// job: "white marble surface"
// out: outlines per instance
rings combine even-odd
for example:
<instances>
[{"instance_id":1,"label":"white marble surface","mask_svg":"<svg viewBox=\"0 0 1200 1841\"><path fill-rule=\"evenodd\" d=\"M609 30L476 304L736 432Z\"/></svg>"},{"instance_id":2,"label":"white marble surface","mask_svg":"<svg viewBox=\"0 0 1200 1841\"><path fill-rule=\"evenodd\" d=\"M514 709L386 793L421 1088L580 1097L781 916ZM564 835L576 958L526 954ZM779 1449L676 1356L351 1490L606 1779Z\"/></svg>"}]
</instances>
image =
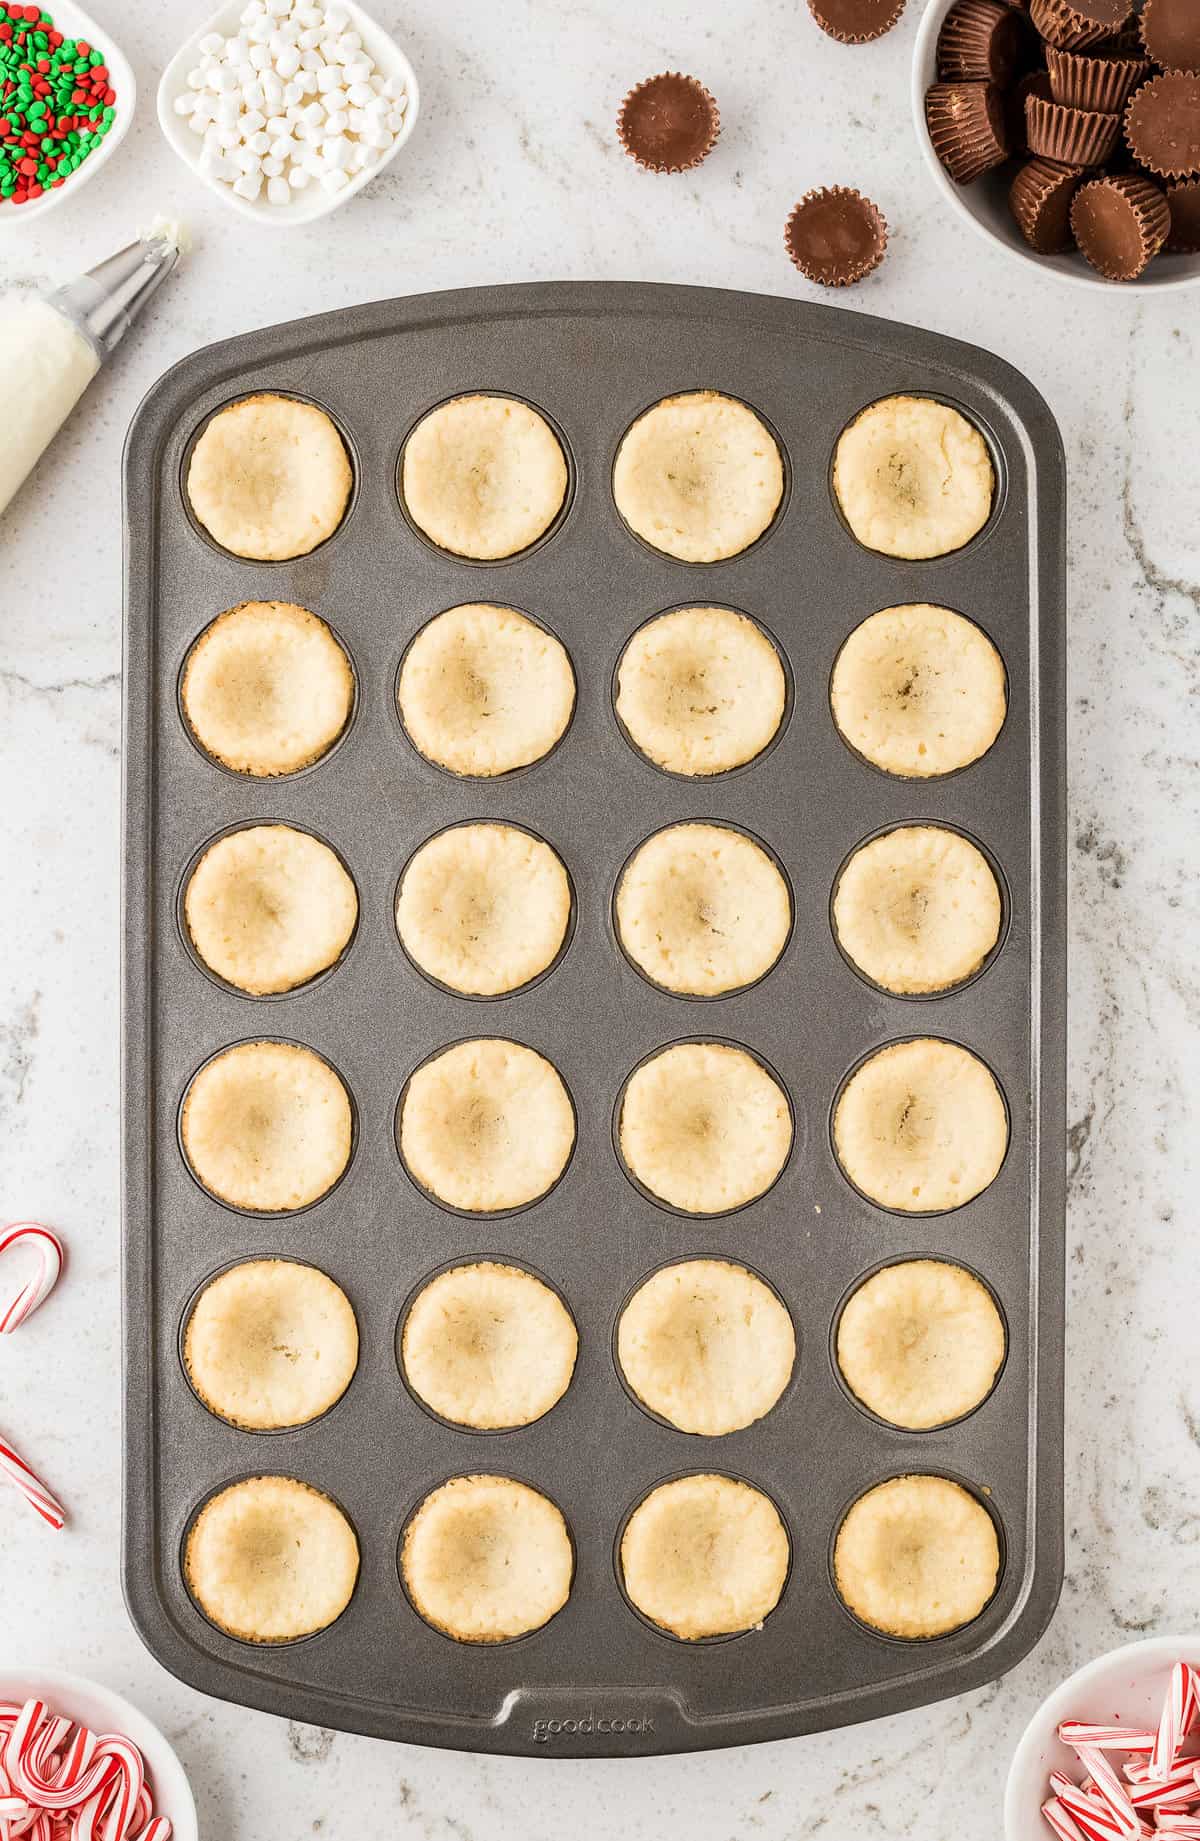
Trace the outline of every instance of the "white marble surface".
<instances>
[{"instance_id":1,"label":"white marble surface","mask_svg":"<svg viewBox=\"0 0 1200 1841\"><path fill-rule=\"evenodd\" d=\"M947 219L919 163L907 114L908 65L919 0L890 37L871 49L843 50L816 32L801 0L454 0L384 7L424 81L425 115L412 144L378 185L316 229L261 240L188 177L160 143L151 105L157 71L197 13L185 0L96 1L133 61L144 94L121 155L72 206L0 240L0 278L29 289L56 282L120 244L157 209L186 214L197 246L0 526L0 888L0 1212L57 1221L72 1243L71 1275L43 1314L0 1348L0 1421L71 1503L72 1531L56 1539L0 1491L0 1660L53 1662L96 1674L160 1715L193 1775L206 1837L346 1840L362 1833L456 1841L548 1841L562 1833L787 1838L996 1836L1006 1761L1029 1710L1068 1667L1132 1634L1195 1625L1200 1583L1200 1371L1194 1362L1196 1113L1200 1028L1195 866L1200 778L1200 468L1199 297L1078 294L1032 276ZM172 1681L144 1652L124 1616L118 1584L119 1457L117 960L120 649L119 449L135 403L161 369L199 344L267 322L372 297L458 284L550 277L653 278L814 295L783 259L780 236L787 209L808 185L842 181L870 191L894 227L886 266L853 295L854 307L976 339L1026 369L1060 417L1070 466L1071 971L1068 1495L1069 1579L1051 1634L1005 1681L940 1706L845 1732L733 1753L625 1764L492 1761L386 1745L287 1724L206 1700ZM611 119L626 87L662 67L695 70L719 96L726 130L699 174L660 180L637 173L615 147Z\"/></svg>"}]
</instances>

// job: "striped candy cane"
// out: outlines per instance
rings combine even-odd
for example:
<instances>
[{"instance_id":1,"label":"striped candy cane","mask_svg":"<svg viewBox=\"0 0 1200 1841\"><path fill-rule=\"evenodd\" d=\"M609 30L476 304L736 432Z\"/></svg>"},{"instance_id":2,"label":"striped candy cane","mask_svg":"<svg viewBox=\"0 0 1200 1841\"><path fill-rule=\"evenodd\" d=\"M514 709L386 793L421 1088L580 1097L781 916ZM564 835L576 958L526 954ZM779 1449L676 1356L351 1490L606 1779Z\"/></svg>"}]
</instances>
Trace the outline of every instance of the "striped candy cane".
<instances>
[{"instance_id":1,"label":"striped candy cane","mask_svg":"<svg viewBox=\"0 0 1200 1841\"><path fill-rule=\"evenodd\" d=\"M9 1444L0 1438L0 1474L12 1484L30 1505L54 1530L59 1531L65 1526L66 1512L44 1483Z\"/></svg>"},{"instance_id":2,"label":"striped candy cane","mask_svg":"<svg viewBox=\"0 0 1200 1841\"><path fill-rule=\"evenodd\" d=\"M23 1244L36 1253L38 1263L36 1271L7 1303L0 1302L0 1334L12 1333L43 1303L56 1284L62 1270L64 1251L62 1243L52 1231L39 1222L19 1221L0 1229L0 1256L11 1246Z\"/></svg>"}]
</instances>

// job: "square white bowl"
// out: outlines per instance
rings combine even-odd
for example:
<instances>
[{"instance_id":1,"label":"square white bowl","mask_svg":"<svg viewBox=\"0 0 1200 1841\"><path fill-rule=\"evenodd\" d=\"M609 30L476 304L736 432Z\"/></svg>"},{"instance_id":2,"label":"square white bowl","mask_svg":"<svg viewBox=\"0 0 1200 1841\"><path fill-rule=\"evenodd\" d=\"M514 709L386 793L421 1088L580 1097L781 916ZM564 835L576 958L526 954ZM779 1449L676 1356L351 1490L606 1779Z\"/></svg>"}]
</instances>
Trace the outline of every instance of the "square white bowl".
<instances>
[{"instance_id":1,"label":"square white bowl","mask_svg":"<svg viewBox=\"0 0 1200 1841\"><path fill-rule=\"evenodd\" d=\"M184 117L174 112L174 100L186 89L185 77L200 59L199 41L213 31L225 37L235 36L246 0L228 0L205 22L198 26L168 63L156 92L159 124L170 147L192 173L227 205L246 218L269 227L289 228L309 224L347 202L384 171L413 133L419 110L419 87L413 67L396 42L355 0L337 0L383 76L401 81L408 98L404 124L380 160L352 177L340 192L328 193L317 183L282 206L271 205L264 194L254 201L243 199L228 186L204 173L199 164L202 143Z\"/></svg>"},{"instance_id":2,"label":"square white bowl","mask_svg":"<svg viewBox=\"0 0 1200 1841\"><path fill-rule=\"evenodd\" d=\"M1164 253L1155 258L1137 281L1122 283L1108 281L1092 268L1078 250L1056 255L1040 255L1026 242L1010 212L1007 200L1008 179L989 172L969 186L961 186L951 179L934 150L925 120L925 95L937 78L937 41L943 22L955 0L930 0L917 32L912 73L912 110L917 139L936 187L958 217L966 221L976 233L999 245L1024 264L1077 287L1105 291L1114 296L1152 289L1160 291L1180 290L1200 283L1200 254Z\"/></svg>"},{"instance_id":3,"label":"square white bowl","mask_svg":"<svg viewBox=\"0 0 1200 1841\"><path fill-rule=\"evenodd\" d=\"M73 0L43 0L44 10L53 17L55 28L71 39L82 39L103 52L116 97L113 123L99 145L61 186L46 192L38 199L15 208L7 203L0 205L0 227L24 226L76 196L84 184L91 180L113 156L128 130L133 117L136 101L136 81L131 67L106 26L95 20Z\"/></svg>"}]
</instances>

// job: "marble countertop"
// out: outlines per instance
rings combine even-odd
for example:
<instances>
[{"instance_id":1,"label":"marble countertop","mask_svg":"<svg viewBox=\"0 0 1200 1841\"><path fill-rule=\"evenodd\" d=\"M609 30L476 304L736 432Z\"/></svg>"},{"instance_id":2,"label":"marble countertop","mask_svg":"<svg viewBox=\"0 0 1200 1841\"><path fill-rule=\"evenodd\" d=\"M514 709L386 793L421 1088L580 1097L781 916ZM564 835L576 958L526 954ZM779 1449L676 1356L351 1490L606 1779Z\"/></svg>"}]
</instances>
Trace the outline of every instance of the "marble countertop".
<instances>
[{"instance_id":1,"label":"marble countertop","mask_svg":"<svg viewBox=\"0 0 1200 1841\"><path fill-rule=\"evenodd\" d=\"M0 281L32 290L56 283L123 243L157 211L188 218L196 246L0 525L0 731L4 944L0 960L0 1196L4 1218L33 1214L59 1224L71 1242L71 1277L39 1317L0 1348L0 1421L71 1504L71 1532L54 1538L7 1493L0 1496L1 1661L61 1664L103 1678L160 1718L192 1775L206 1837L346 1840L363 1832L446 1841L548 1841L562 1833L787 1838L996 1836L1006 1763L1028 1713L1056 1679L1087 1657L1141 1633L1193 1627L1200 1594L1200 1372L1192 1360L1200 1255L1193 1246L1200 1041L1195 842L1200 835L1200 522L1198 297L1079 293L1032 274L949 219L919 161L908 117L908 69L920 0L881 44L845 50L816 31L801 0L667 0L636 10L625 0L411 0L382 6L423 81L423 116L413 141L377 185L315 229L260 239L189 177L161 143L152 109L156 74L197 13L185 0L96 1L135 65L142 94L129 140L77 203L0 238ZM124 1613L119 1590L118 1039L120 600L119 451L132 410L155 375L198 345L269 322L393 293L531 278L644 278L818 296L786 263L780 238L787 210L808 186L837 181L869 191L893 225L888 261L845 304L975 340L1026 370L1060 418L1070 470L1070 818L1071 956L1067 1582L1055 1623L1033 1655L1000 1683L927 1709L830 1735L721 1754L617 1764L490 1760L381 1744L280 1721L207 1700L170 1679L143 1650ZM617 150L611 120L626 87L663 67L695 71L719 96L725 131L700 172L671 180L641 175Z\"/></svg>"}]
</instances>

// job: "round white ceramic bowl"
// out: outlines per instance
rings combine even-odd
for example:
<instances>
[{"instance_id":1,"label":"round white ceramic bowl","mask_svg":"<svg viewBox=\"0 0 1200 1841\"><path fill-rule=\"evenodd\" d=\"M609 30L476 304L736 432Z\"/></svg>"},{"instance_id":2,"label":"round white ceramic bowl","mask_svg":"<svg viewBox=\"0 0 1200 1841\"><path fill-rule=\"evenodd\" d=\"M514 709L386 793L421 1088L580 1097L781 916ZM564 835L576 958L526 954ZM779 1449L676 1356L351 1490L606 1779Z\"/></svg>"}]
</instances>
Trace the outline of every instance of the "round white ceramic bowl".
<instances>
[{"instance_id":1,"label":"round white ceramic bowl","mask_svg":"<svg viewBox=\"0 0 1200 1841\"><path fill-rule=\"evenodd\" d=\"M117 1732L133 1740L147 1763L156 1813L171 1818L174 1841L198 1841L199 1832L194 1801L185 1773L171 1746L150 1720L114 1691L86 1679L55 1668L32 1667L23 1669L0 1668L0 1701L21 1703L32 1697L43 1700L55 1711L83 1723L96 1732Z\"/></svg>"},{"instance_id":2,"label":"round white ceramic bowl","mask_svg":"<svg viewBox=\"0 0 1200 1841\"><path fill-rule=\"evenodd\" d=\"M1165 1636L1130 1644L1107 1654L1081 1668L1050 1695L1033 1716L1016 1749L1009 1772L1004 1805L1004 1841L1049 1841L1050 1832L1039 1813L1049 1794L1048 1773L1058 1768L1079 1779L1077 1755L1056 1738L1059 1722L1070 1717L1098 1724L1118 1724L1154 1728L1158 1723L1174 1662L1200 1660L1200 1637Z\"/></svg>"},{"instance_id":3,"label":"round white ceramic bowl","mask_svg":"<svg viewBox=\"0 0 1200 1841\"><path fill-rule=\"evenodd\" d=\"M206 175L198 164L202 143L185 118L174 112L174 102L186 89L186 76L199 60L199 40L214 31L226 37L235 35L246 0L226 0L209 19L198 25L167 65L157 91L157 110L160 127L173 152L207 188L243 217L270 227L289 228L309 224L346 203L387 168L414 131L419 111L419 86L413 67L394 39L354 0L338 0L382 75L402 80L408 98L404 124L381 160L355 175L341 192L328 193L315 182L285 205L271 206L264 193L255 201L243 199L226 184Z\"/></svg>"},{"instance_id":4,"label":"round white ceramic bowl","mask_svg":"<svg viewBox=\"0 0 1200 1841\"><path fill-rule=\"evenodd\" d=\"M1008 209L1006 172L987 174L970 186L960 186L951 179L933 149L925 121L925 95L936 79L936 45L941 26L954 0L929 0L917 32L912 73L912 110L917 139L937 189L954 213L990 242L999 245L1023 264L1076 286L1110 293L1177 290L1200 284L1200 254L1163 254L1156 258L1137 282L1113 284L1099 275L1077 251L1051 256L1039 255L1026 243Z\"/></svg>"},{"instance_id":5,"label":"round white ceramic bowl","mask_svg":"<svg viewBox=\"0 0 1200 1841\"><path fill-rule=\"evenodd\" d=\"M62 186L47 191L40 198L15 208L7 203L0 205L0 228L26 226L40 216L56 209L77 196L83 186L95 177L115 154L131 123L136 103L136 83L132 69L107 25L93 18L73 0L44 0L44 10L50 14L57 29L72 38L81 38L104 53L116 97L114 118L108 134Z\"/></svg>"}]
</instances>

